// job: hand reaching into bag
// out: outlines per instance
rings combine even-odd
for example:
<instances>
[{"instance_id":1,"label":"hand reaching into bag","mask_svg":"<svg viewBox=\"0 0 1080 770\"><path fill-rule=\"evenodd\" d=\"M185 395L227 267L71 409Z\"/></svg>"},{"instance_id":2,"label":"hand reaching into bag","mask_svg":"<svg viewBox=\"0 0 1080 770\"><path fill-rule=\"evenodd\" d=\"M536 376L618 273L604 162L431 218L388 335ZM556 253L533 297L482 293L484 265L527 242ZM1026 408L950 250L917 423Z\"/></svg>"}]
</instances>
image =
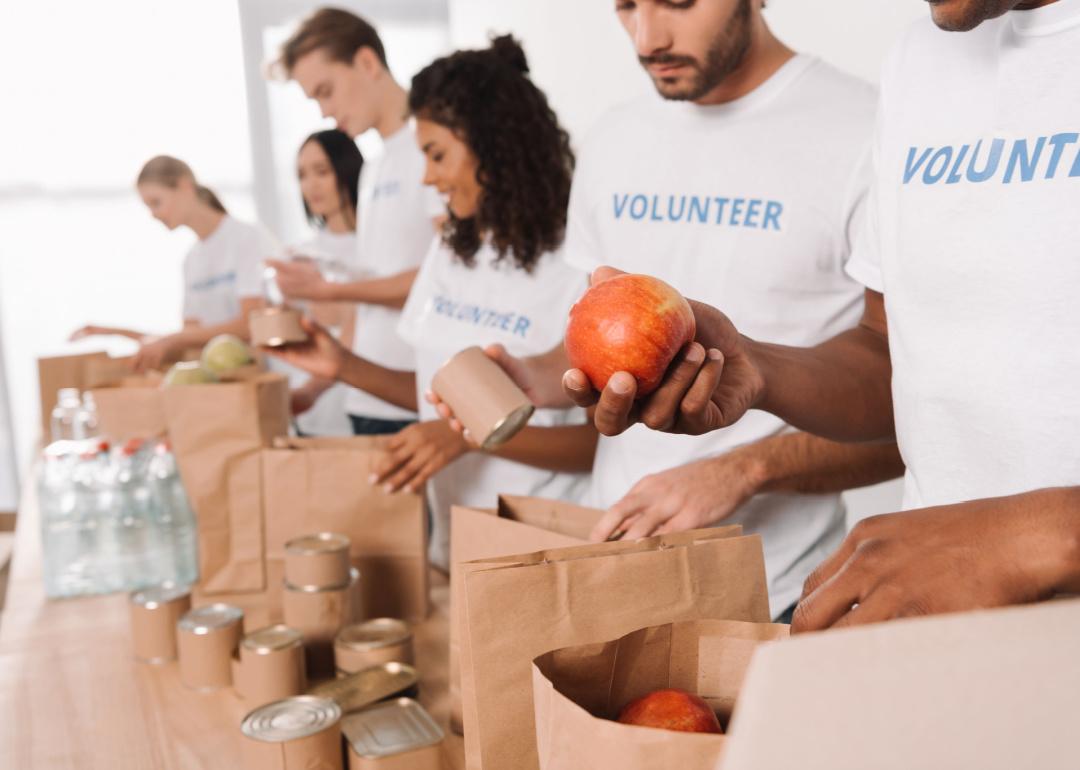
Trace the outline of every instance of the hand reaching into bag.
<instances>
[{"instance_id":1,"label":"hand reaching into bag","mask_svg":"<svg viewBox=\"0 0 1080 770\"><path fill-rule=\"evenodd\" d=\"M390 493L404 489L414 493L420 492L427 480L465 453L475 449L460 432L453 430L444 420L433 420L412 424L386 440L387 457L376 467L370 483L383 485L384 491Z\"/></svg>"}]
</instances>

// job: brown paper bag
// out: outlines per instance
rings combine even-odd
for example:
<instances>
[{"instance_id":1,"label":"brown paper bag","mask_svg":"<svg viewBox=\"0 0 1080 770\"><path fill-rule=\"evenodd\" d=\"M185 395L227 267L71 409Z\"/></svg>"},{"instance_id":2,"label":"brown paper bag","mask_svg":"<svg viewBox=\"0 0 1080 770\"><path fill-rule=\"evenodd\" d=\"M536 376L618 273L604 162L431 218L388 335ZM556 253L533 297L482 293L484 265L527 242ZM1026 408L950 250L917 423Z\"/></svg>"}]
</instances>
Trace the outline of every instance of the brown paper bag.
<instances>
[{"instance_id":1,"label":"brown paper bag","mask_svg":"<svg viewBox=\"0 0 1080 770\"><path fill-rule=\"evenodd\" d=\"M288 433L288 381L283 375L265 374L246 381L168 387L161 390L168 431L187 494L198 517L200 577L200 591L206 595L264 590L267 584L263 558L262 478L260 450L271 445L273 438Z\"/></svg>"},{"instance_id":2,"label":"brown paper bag","mask_svg":"<svg viewBox=\"0 0 1080 770\"><path fill-rule=\"evenodd\" d=\"M760 536L741 536L741 527L733 526L652 537L638 541L595 544L463 564L465 620L462 642L462 694L467 766L472 770L535 770L538 761L531 689L531 660L545 652L567 646L602 642L650 625L708 618L768 622L769 616L763 553Z\"/></svg>"},{"instance_id":3,"label":"brown paper bag","mask_svg":"<svg viewBox=\"0 0 1080 770\"><path fill-rule=\"evenodd\" d=\"M163 435L167 430L163 395L160 389L160 377L134 377L128 376L117 383L107 386L92 386L91 392L97 408L100 431L102 435L114 442L123 442L133 438L148 438Z\"/></svg>"},{"instance_id":4,"label":"brown paper bag","mask_svg":"<svg viewBox=\"0 0 1080 770\"><path fill-rule=\"evenodd\" d=\"M58 390L65 388L77 388L83 391L87 386L87 366L92 362L105 362L110 360L108 354L102 351L84 354L42 358L38 359L39 395L40 400L42 435L46 444L51 440L51 413L56 404Z\"/></svg>"},{"instance_id":5,"label":"brown paper bag","mask_svg":"<svg viewBox=\"0 0 1080 770\"><path fill-rule=\"evenodd\" d=\"M451 577L449 657L450 695L450 727L460 734L463 729L460 683L460 639L464 613L461 598L463 587L460 563L482 559L585 544L591 530L604 512L555 500L512 496L500 496L497 511L453 506L451 513Z\"/></svg>"},{"instance_id":6,"label":"brown paper bag","mask_svg":"<svg viewBox=\"0 0 1080 770\"><path fill-rule=\"evenodd\" d=\"M297 536L326 530L350 537L352 564L360 570L361 601L364 617L394 617L420 621L428 615L429 605L426 514L421 496L407 493L387 494L367 481L383 454L382 439L370 437L277 440L275 448L262 451L266 563L283 565L285 542Z\"/></svg>"},{"instance_id":7,"label":"brown paper bag","mask_svg":"<svg viewBox=\"0 0 1080 770\"><path fill-rule=\"evenodd\" d=\"M714 770L727 739L725 735L684 733L625 725L613 721L626 704L657 689L676 688L702 696L717 713L724 728L729 724L734 705L755 648L763 642L788 637L788 625L731 621L705 620L669 624L637 630L613 642L570 647L550 652L535 658L532 669L537 741L540 770L649 770L669 766L682 770Z\"/></svg>"}]
</instances>

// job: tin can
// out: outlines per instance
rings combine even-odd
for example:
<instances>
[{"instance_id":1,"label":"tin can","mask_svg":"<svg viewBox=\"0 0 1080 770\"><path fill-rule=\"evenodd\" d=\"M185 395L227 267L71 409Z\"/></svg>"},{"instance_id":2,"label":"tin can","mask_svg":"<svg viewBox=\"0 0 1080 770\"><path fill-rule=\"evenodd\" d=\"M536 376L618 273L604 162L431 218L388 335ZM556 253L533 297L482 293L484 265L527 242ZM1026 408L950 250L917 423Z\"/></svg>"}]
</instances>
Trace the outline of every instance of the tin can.
<instances>
[{"instance_id":1,"label":"tin can","mask_svg":"<svg viewBox=\"0 0 1080 770\"><path fill-rule=\"evenodd\" d=\"M239 648L239 658L234 677L234 686L239 696L255 705L267 703L288 697L302 694L306 688L306 676L301 632L283 625L279 624L254 631L242 639Z\"/></svg>"},{"instance_id":2,"label":"tin can","mask_svg":"<svg viewBox=\"0 0 1080 770\"><path fill-rule=\"evenodd\" d=\"M284 624L302 633L308 675L313 678L333 677L334 673L333 644L338 631L355 620L357 603L356 595L359 589L359 572L355 568L350 571L350 582L344 587L325 589L301 588L285 583L282 600Z\"/></svg>"},{"instance_id":3,"label":"tin can","mask_svg":"<svg viewBox=\"0 0 1080 770\"><path fill-rule=\"evenodd\" d=\"M442 730L420 704L410 698L399 698L343 717L341 727L348 749L348 770L440 770L442 766L441 747L444 735Z\"/></svg>"},{"instance_id":4,"label":"tin can","mask_svg":"<svg viewBox=\"0 0 1080 770\"><path fill-rule=\"evenodd\" d=\"M200 691L210 691L229 686L232 681L231 661L239 643L242 631L243 611L235 606L218 603L197 608L184 615L177 624L177 636L181 682L188 687Z\"/></svg>"},{"instance_id":5,"label":"tin can","mask_svg":"<svg viewBox=\"0 0 1080 770\"><path fill-rule=\"evenodd\" d=\"M288 344L306 342L309 337L300 324L301 313L295 309L279 306L273 306L253 311L249 316L249 328L252 344L257 346L280 347Z\"/></svg>"},{"instance_id":6,"label":"tin can","mask_svg":"<svg viewBox=\"0 0 1080 770\"><path fill-rule=\"evenodd\" d=\"M344 535L326 532L322 532L292 539L285 544L285 581L291 586L302 589L331 589L345 587L350 581L350 569L349 552L351 544L349 538Z\"/></svg>"},{"instance_id":7,"label":"tin can","mask_svg":"<svg viewBox=\"0 0 1080 770\"><path fill-rule=\"evenodd\" d=\"M414 659L412 634L407 623L401 620L390 618L379 618L344 627L336 636L334 648L335 665L339 676L359 671L375 665L394 661L414 665Z\"/></svg>"},{"instance_id":8,"label":"tin can","mask_svg":"<svg viewBox=\"0 0 1080 770\"><path fill-rule=\"evenodd\" d=\"M191 609L190 587L171 584L164 584L134 592L130 596L130 610L134 655L139 662L159 664L177 659L177 624L181 617Z\"/></svg>"},{"instance_id":9,"label":"tin can","mask_svg":"<svg viewBox=\"0 0 1080 770\"><path fill-rule=\"evenodd\" d=\"M473 440L484 449L494 448L508 441L527 423L535 408L529 399L501 368L486 355L481 348L474 346L460 351L447 361L432 377L431 388L453 410L456 417L468 430Z\"/></svg>"},{"instance_id":10,"label":"tin can","mask_svg":"<svg viewBox=\"0 0 1080 770\"><path fill-rule=\"evenodd\" d=\"M388 698L414 693L418 680L418 673L412 666L395 662L391 662L371 667L362 671L326 681L309 689L307 694L331 698L337 703L344 713L356 711Z\"/></svg>"},{"instance_id":11,"label":"tin can","mask_svg":"<svg viewBox=\"0 0 1080 770\"><path fill-rule=\"evenodd\" d=\"M249 770L343 770L340 723L342 712L332 700L310 696L297 696L284 699L262 706L246 715L241 724L241 731L244 736L243 751L245 767Z\"/></svg>"}]
</instances>

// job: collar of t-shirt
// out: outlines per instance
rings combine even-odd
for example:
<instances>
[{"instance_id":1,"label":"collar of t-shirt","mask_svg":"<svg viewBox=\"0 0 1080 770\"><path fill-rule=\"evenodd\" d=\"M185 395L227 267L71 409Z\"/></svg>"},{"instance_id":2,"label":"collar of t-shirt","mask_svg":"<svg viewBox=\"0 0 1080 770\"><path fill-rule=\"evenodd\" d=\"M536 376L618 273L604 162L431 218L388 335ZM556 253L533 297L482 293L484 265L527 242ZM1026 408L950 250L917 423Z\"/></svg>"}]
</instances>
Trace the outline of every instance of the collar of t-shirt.
<instances>
[{"instance_id":1,"label":"collar of t-shirt","mask_svg":"<svg viewBox=\"0 0 1080 770\"><path fill-rule=\"evenodd\" d=\"M1049 5L1029 10L1015 10L1008 13L1008 18L1017 34L1024 36L1043 36L1056 34L1080 25L1080 0L1057 0Z\"/></svg>"}]
</instances>

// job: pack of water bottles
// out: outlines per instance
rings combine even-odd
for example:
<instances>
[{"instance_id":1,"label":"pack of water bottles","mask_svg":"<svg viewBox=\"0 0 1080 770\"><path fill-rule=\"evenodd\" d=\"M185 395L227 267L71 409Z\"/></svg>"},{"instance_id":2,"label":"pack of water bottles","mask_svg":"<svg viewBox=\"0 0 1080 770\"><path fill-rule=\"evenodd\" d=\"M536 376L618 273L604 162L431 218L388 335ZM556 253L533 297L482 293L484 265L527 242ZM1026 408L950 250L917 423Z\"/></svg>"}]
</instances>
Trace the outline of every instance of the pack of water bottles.
<instances>
[{"instance_id":1,"label":"pack of water bottles","mask_svg":"<svg viewBox=\"0 0 1080 770\"><path fill-rule=\"evenodd\" d=\"M45 589L48 596L59 597L133 590L166 582L189 585L197 579L197 524L167 439L134 439L121 446L112 446L98 435L96 409L90 394L81 395L77 389L63 389L52 415L52 442L44 450L38 477Z\"/></svg>"}]
</instances>

